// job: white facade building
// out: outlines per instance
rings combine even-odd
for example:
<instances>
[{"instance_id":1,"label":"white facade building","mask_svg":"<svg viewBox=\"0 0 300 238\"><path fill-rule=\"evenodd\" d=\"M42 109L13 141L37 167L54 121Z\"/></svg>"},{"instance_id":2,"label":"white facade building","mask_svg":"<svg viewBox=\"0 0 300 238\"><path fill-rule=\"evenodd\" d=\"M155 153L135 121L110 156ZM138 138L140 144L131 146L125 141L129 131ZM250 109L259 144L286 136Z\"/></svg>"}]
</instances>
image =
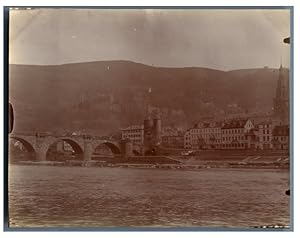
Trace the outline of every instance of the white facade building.
<instances>
[{"instance_id":1,"label":"white facade building","mask_svg":"<svg viewBox=\"0 0 300 238\"><path fill-rule=\"evenodd\" d=\"M123 139L130 139L133 144L143 145L142 144L144 143L144 126L142 125L133 125L121 130L122 138Z\"/></svg>"},{"instance_id":2,"label":"white facade building","mask_svg":"<svg viewBox=\"0 0 300 238\"><path fill-rule=\"evenodd\" d=\"M251 120L247 119L235 119L225 122L222 128L222 148L225 149L244 149L249 148L247 136L249 132L253 129L254 129L254 126Z\"/></svg>"}]
</instances>

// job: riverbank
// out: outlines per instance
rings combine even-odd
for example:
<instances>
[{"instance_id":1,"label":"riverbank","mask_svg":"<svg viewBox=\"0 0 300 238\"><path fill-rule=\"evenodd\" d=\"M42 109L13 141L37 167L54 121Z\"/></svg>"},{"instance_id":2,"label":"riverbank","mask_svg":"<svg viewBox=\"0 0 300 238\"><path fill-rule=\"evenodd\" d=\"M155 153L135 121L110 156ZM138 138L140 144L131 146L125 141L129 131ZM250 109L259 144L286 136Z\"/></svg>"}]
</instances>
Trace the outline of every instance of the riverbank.
<instances>
[{"instance_id":1,"label":"riverbank","mask_svg":"<svg viewBox=\"0 0 300 238\"><path fill-rule=\"evenodd\" d=\"M233 168L270 169L289 169L290 166L288 161L258 161L254 162L238 161L199 161L192 163L184 162L186 163L141 163L130 163L127 161L123 163L112 163L104 161L77 161L72 160L68 161L44 161L40 162L30 161L21 161L13 164L27 165L46 166L56 166L79 167L98 167L121 168L130 168L153 169L161 169L184 170L197 170L201 169L224 168Z\"/></svg>"}]
</instances>

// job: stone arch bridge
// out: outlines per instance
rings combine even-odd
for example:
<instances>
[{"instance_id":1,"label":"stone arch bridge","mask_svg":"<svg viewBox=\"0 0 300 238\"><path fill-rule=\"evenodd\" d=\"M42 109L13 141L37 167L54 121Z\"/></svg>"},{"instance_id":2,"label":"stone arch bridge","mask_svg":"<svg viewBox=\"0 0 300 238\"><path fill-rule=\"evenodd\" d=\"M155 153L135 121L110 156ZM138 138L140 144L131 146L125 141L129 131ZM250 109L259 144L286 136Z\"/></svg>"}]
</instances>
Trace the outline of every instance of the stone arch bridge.
<instances>
[{"instance_id":1,"label":"stone arch bridge","mask_svg":"<svg viewBox=\"0 0 300 238\"><path fill-rule=\"evenodd\" d=\"M51 145L63 141L67 142L72 148L77 156L86 161L91 160L93 154L96 148L101 145L104 145L110 148L110 149L114 155L126 157L134 155L136 151L140 151L141 148L134 146L128 146L125 144L129 142L127 142L108 140L100 139L87 135L66 136L48 135L37 133L35 135L21 134L10 134L8 138L18 141L25 147L28 152L35 153L36 160L41 161L45 161L47 158L47 153Z\"/></svg>"}]
</instances>

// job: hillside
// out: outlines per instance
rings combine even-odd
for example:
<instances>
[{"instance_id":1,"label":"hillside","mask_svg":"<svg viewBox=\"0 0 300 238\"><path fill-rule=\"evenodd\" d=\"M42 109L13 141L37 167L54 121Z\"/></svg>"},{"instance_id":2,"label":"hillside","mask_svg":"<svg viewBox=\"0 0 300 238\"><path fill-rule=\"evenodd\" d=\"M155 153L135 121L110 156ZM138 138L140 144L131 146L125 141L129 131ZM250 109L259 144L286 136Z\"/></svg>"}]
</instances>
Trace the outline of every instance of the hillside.
<instances>
[{"instance_id":1,"label":"hillside","mask_svg":"<svg viewBox=\"0 0 300 238\"><path fill-rule=\"evenodd\" d=\"M50 66L18 65L10 65L9 78L9 100L13 103L17 120L15 130L20 132L33 131L84 131L95 134L106 134L117 130L121 127L134 123L141 123L145 114L145 106L150 99L152 107L159 107L163 115L164 124L175 124L183 127L188 126L202 117L206 116L223 117L230 113L249 112L267 112L272 110L272 104L278 76L278 70L265 68L261 69L245 69L225 72L206 68L170 68L154 67L127 61L101 61L97 62L80 63ZM148 91L151 87L151 97Z\"/></svg>"}]
</instances>

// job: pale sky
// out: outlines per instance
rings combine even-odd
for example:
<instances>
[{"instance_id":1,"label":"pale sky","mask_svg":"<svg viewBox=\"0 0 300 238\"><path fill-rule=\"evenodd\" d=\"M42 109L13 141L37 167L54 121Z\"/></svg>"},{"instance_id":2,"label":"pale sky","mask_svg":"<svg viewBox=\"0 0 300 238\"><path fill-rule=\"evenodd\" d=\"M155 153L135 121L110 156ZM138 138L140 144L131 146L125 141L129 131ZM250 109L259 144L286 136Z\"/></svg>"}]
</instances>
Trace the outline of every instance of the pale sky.
<instances>
[{"instance_id":1,"label":"pale sky","mask_svg":"<svg viewBox=\"0 0 300 238\"><path fill-rule=\"evenodd\" d=\"M206 10L202 9L178 10L139 10L69 9L33 9L29 10L10 10L10 23L9 62L15 64L55 65L69 63L108 60L127 60L155 66L172 67L188 67L192 66L213 68L223 70L265 67L279 68L281 60L285 67L289 67L289 45L283 43L283 38L290 36L290 10Z\"/></svg>"}]
</instances>

